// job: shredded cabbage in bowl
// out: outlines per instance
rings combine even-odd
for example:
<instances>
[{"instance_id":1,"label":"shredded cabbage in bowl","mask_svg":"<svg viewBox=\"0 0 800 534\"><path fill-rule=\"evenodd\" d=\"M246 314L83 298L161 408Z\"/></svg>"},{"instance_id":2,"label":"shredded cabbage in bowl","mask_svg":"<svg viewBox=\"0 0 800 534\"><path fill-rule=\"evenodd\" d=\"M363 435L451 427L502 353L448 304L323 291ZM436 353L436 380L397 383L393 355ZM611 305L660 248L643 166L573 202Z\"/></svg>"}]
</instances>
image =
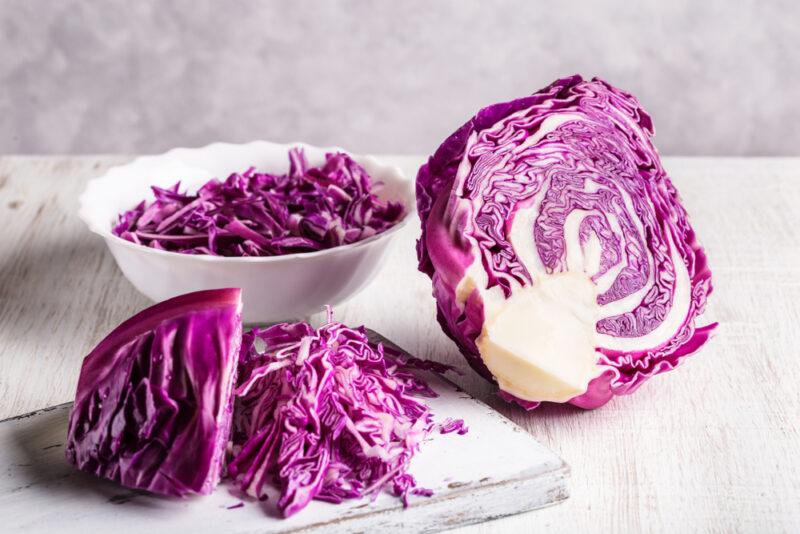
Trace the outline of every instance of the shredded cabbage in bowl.
<instances>
[{"instance_id":1,"label":"shredded cabbage in bowl","mask_svg":"<svg viewBox=\"0 0 800 534\"><path fill-rule=\"evenodd\" d=\"M112 230L112 234L132 242L157 249L183 253L225 256L270 256L320 250L357 242L387 230L403 218L404 208L401 203L381 201L373 192L374 185L367 171L347 154L341 152L326 154L325 163L319 167L310 167L302 149L294 148L289 151L290 172L281 175L259 172L252 167L241 173L233 173L224 181L210 180L193 195L180 191L180 181L169 188L151 187L156 199L149 204L144 201L120 215Z\"/></svg>"}]
</instances>

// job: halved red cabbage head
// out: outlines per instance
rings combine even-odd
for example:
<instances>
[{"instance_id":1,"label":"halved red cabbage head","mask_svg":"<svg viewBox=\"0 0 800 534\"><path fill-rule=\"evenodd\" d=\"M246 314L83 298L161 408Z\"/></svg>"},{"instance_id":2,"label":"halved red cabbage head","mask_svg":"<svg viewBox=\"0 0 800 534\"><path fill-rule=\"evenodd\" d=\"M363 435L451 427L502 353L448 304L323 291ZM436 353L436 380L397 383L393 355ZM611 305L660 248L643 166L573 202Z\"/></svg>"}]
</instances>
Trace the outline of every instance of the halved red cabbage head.
<instances>
[{"instance_id":1,"label":"halved red cabbage head","mask_svg":"<svg viewBox=\"0 0 800 534\"><path fill-rule=\"evenodd\" d=\"M145 310L124 322L105 338L84 360L70 417L66 451L67 460L82 470L117 482L125 486L173 496L210 493L219 481L231 427L232 403L241 337L241 302L239 289L220 289L191 293L165 301Z\"/></svg>"},{"instance_id":2,"label":"halved red cabbage head","mask_svg":"<svg viewBox=\"0 0 800 534\"><path fill-rule=\"evenodd\" d=\"M432 416L429 408L419 396L436 396L426 383L407 370L411 367L431 368L415 359L388 356L389 348L370 342L363 328L352 329L333 321L329 313L329 322L317 330L305 323L282 324L246 333L242 343L242 368L238 385L233 437L234 457L227 469L242 489L253 496L262 497L264 485L274 481L282 493L276 506L287 517L298 512L313 499L335 503L376 493L387 487L406 501L409 494L430 495L431 491L415 487L415 480L407 471L411 459L432 427Z\"/></svg>"},{"instance_id":3,"label":"halved red cabbage head","mask_svg":"<svg viewBox=\"0 0 800 534\"><path fill-rule=\"evenodd\" d=\"M587 82L578 75L561 79L531 96L484 108L445 141L418 173L417 202L423 230L418 245L419 268L432 278L440 323L479 374L498 383L503 397L533 409L540 401L568 402L587 408L600 407L615 395L630 393L651 376L670 370L705 343L715 325L697 326L712 288L706 257L688 220L687 215L651 141L653 123L634 97L596 78Z\"/></svg>"},{"instance_id":4,"label":"halved red cabbage head","mask_svg":"<svg viewBox=\"0 0 800 534\"><path fill-rule=\"evenodd\" d=\"M345 153L327 153L324 165L310 168L301 147L289 150L290 169L288 174L280 175L258 172L252 167L244 172L231 174L223 183L215 179L208 182L195 194L180 193L180 182L167 189L152 187L156 199L148 205L144 201L121 215L111 231L116 235L132 242L157 249L184 253L229 256L268 256L314 251L357 242L387 230L402 218L404 211L402 204L382 201L372 191L373 184L366 170Z\"/></svg>"}]
</instances>

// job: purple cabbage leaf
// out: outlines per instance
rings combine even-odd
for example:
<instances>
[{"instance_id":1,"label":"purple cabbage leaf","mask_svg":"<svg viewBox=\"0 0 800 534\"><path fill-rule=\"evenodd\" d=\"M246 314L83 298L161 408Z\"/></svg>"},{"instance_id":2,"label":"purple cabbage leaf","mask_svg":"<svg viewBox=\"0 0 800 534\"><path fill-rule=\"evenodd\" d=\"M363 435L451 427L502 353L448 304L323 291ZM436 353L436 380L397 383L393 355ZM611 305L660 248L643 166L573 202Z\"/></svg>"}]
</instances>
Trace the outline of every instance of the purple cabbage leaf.
<instances>
[{"instance_id":1,"label":"purple cabbage leaf","mask_svg":"<svg viewBox=\"0 0 800 534\"><path fill-rule=\"evenodd\" d=\"M171 496L211 493L221 478L232 419L232 403L241 338L241 302L239 289L219 289L190 293L157 304L128 319L101 341L83 361L74 404L70 415L66 451L66 459L79 469L130 487Z\"/></svg>"}]
</instances>

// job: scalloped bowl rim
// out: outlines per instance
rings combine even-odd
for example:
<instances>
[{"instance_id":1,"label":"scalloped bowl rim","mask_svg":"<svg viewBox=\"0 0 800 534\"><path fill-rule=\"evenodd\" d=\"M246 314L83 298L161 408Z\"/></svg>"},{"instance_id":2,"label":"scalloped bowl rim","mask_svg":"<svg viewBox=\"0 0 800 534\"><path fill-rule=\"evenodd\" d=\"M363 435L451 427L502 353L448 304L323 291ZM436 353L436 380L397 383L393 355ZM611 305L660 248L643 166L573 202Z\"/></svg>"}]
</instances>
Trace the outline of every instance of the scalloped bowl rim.
<instances>
[{"instance_id":1,"label":"scalloped bowl rim","mask_svg":"<svg viewBox=\"0 0 800 534\"><path fill-rule=\"evenodd\" d=\"M408 179L398 166L385 164L378 158L368 155L358 155L338 146L320 147L303 142L279 143L261 140L244 143L213 142L201 147L177 147L160 154L139 156L124 164L111 167L101 175L89 180L79 198L79 217L88 227L90 231L106 239L136 251L191 261L229 263L269 263L324 256L373 244L396 233L408 224L409 219L416 211L412 181ZM361 164L365 162L391 177L395 182L406 184L408 197L399 199L403 204L405 212L401 220L383 232L356 242L315 251L269 256L219 256L203 254L188 254L172 251L160 250L131 242L112 233L110 224L101 227L90 213L90 203L92 190L106 182L110 182L119 179L114 175L123 169L161 160L179 159L176 153L184 151L199 151L242 146L261 144L283 149L287 152L291 148L300 147L329 152L339 151L348 154L357 162ZM380 180L386 180L383 175ZM369 177L374 178L372 172Z\"/></svg>"}]
</instances>

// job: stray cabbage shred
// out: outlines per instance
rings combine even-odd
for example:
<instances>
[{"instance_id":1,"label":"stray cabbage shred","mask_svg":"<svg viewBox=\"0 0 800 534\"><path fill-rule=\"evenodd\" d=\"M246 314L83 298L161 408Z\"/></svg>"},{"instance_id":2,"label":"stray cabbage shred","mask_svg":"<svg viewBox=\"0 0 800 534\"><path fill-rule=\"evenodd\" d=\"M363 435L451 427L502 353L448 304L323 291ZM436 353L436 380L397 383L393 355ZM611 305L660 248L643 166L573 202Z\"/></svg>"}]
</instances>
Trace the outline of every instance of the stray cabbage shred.
<instances>
[{"instance_id":1,"label":"stray cabbage shred","mask_svg":"<svg viewBox=\"0 0 800 534\"><path fill-rule=\"evenodd\" d=\"M169 188L152 187L155 198L151 203L141 202L132 209L119 215L118 221L112 228L113 234L129 241L156 249L191 254L230 256L269 256L321 250L363 240L383 232L398 222L404 214L403 204L382 201L372 192L373 184L366 170L345 153L328 153L321 167L310 167L301 147L289 150L290 168L288 174L281 175L259 172L252 167L241 173L233 173L224 181L210 180L194 194L180 192L180 181Z\"/></svg>"},{"instance_id":2,"label":"stray cabbage shred","mask_svg":"<svg viewBox=\"0 0 800 534\"><path fill-rule=\"evenodd\" d=\"M363 327L353 329L334 321L328 307L328 322L317 330L306 323L284 323L246 333L242 342L240 379L237 387L233 434L233 458L227 470L244 492L263 499L265 485L275 480L280 491L277 507L287 517L299 512L313 499L335 503L366 496L374 496L387 487L407 505L409 495L431 496L433 491L417 487L414 477L407 472L410 461L434 426L431 410L421 398L437 396L426 383L409 371L413 368L441 372L449 370L448 366L413 358L380 343L373 345ZM462 421L450 423L456 432L464 426Z\"/></svg>"}]
</instances>

